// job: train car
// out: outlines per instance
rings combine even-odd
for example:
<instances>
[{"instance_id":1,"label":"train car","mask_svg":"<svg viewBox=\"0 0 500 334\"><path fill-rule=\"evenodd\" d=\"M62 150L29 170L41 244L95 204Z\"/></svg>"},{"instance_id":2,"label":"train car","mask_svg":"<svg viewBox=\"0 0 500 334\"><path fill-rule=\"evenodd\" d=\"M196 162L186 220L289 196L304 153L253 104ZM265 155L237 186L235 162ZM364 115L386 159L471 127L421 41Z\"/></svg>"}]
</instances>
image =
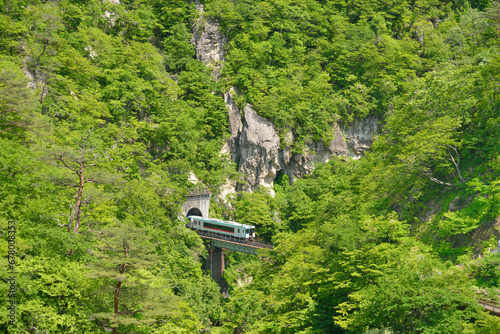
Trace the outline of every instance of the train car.
<instances>
[{"instance_id":1,"label":"train car","mask_svg":"<svg viewBox=\"0 0 500 334\"><path fill-rule=\"evenodd\" d=\"M242 224L236 222L228 221L224 221L219 219L211 218L205 218L198 216L188 216L189 221L185 226L197 230L210 232L226 236L232 236L236 238L248 240L253 240L255 237L255 226L248 225Z\"/></svg>"}]
</instances>

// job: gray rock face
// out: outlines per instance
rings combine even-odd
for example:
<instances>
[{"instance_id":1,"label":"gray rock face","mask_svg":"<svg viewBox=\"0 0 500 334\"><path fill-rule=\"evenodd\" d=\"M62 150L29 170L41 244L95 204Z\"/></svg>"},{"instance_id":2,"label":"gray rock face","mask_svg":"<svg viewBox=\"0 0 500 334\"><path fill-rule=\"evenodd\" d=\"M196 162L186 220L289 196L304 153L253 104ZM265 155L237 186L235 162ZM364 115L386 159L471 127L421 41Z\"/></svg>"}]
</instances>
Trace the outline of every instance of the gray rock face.
<instances>
[{"instance_id":1,"label":"gray rock face","mask_svg":"<svg viewBox=\"0 0 500 334\"><path fill-rule=\"evenodd\" d=\"M250 105L244 107L244 119L243 128L238 142L239 164L239 171L245 173L247 184L243 185L241 190L251 191L260 185L267 187L271 187L275 178L277 173L281 168L278 156L280 141L274 125L259 115L252 109Z\"/></svg>"},{"instance_id":2,"label":"gray rock face","mask_svg":"<svg viewBox=\"0 0 500 334\"><path fill-rule=\"evenodd\" d=\"M32 57L28 55L23 60L23 65L21 69L24 75L29 81L26 88L30 88L33 91L38 88L41 88L40 99L42 100L48 94L47 81L47 74L39 70L31 71L29 65L32 61Z\"/></svg>"},{"instance_id":3,"label":"gray rock face","mask_svg":"<svg viewBox=\"0 0 500 334\"><path fill-rule=\"evenodd\" d=\"M333 126L334 137L326 147L322 141L306 143L306 150L300 154L291 154L291 146L294 139L292 130L287 133L282 146L276 129L273 124L259 115L248 104L244 109L243 119L233 100L233 92L226 94L226 102L228 106L231 131L231 137L229 141L229 149L233 159L238 165L238 171L246 175L246 184L240 185L237 189L251 192L259 186L269 188L272 194L273 182L279 172L286 173L292 181L313 171L315 164L327 162L335 156L351 156L355 158L359 157L370 147L373 137L378 129L378 123L376 118L354 122L344 129L345 134L338 125Z\"/></svg>"},{"instance_id":4,"label":"gray rock face","mask_svg":"<svg viewBox=\"0 0 500 334\"><path fill-rule=\"evenodd\" d=\"M291 128L285 137L282 146L277 131L272 123L262 117L249 105L245 106L242 114L235 102L237 92L234 88L224 95L225 102L228 109L231 135L227 143L221 150L221 154L229 153L233 161L237 162L238 171L245 174L245 184L236 185L229 181L220 192L225 194L234 192L235 188L250 192L261 186L267 187L272 194L273 182L279 172L286 173L292 181L305 175L312 171L316 163L326 162L336 156L350 156L358 159L364 152L370 148L373 138L379 128L377 119L373 117L357 121L340 127L336 124L332 129L335 138L326 146L322 141L306 143L306 148L302 154L291 154L291 147L294 140L294 136ZM195 5L201 14L193 27L194 32L191 42L195 47L197 58L205 64L212 67L215 78L219 78L223 62L225 61L223 47L226 40L220 31L218 22L203 17L203 6L199 1L195 0Z\"/></svg>"},{"instance_id":5,"label":"gray rock face","mask_svg":"<svg viewBox=\"0 0 500 334\"><path fill-rule=\"evenodd\" d=\"M294 154L289 161L282 159L282 171L288 175L292 181L305 175L312 172L315 164L327 162L334 157L339 156L349 156L349 151L340 129L338 125L334 125L332 129L334 133L334 137L326 148L322 141L318 141L306 143L306 148L304 154ZM290 147L286 147L284 152L287 148L290 152Z\"/></svg>"},{"instance_id":6,"label":"gray rock face","mask_svg":"<svg viewBox=\"0 0 500 334\"><path fill-rule=\"evenodd\" d=\"M246 174L246 184L239 186L238 190L253 191L259 186L269 188L272 194L273 182L279 172L287 174L292 181L313 171L315 164L327 162L334 157L341 156L359 158L370 148L374 137L379 129L378 119L374 116L361 120L357 120L341 128L339 125L334 125L332 129L334 137L326 147L322 141L306 143L306 147L303 153L291 155L291 146L294 139L292 130L287 133L282 146L276 128L269 121L258 115L248 104L244 109L244 119L242 123L240 113L235 105L229 107L230 115L231 133L232 131L230 150L234 161L238 162L238 171Z\"/></svg>"},{"instance_id":7,"label":"gray rock face","mask_svg":"<svg viewBox=\"0 0 500 334\"><path fill-rule=\"evenodd\" d=\"M232 88L231 91L224 94L224 98L229 114L229 121L231 136L228 141L229 149L233 156L233 161L237 159L239 155L236 154L237 149L239 146L238 140L241 133L243 129L243 126L241 114L234 100L234 95L238 93Z\"/></svg>"},{"instance_id":8,"label":"gray rock face","mask_svg":"<svg viewBox=\"0 0 500 334\"><path fill-rule=\"evenodd\" d=\"M342 127L342 131L348 147L351 157L356 158L360 158L363 154L363 152L367 151L371 146L374 138L380 130L379 119L375 116L369 116L365 118L360 120L356 120L353 122Z\"/></svg>"},{"instance_id":9,"label":"gray rock face","mask_svg":"<svg viewBox=\"0 0 500 334\"><path fill-rule=\"evenodd\" d=\"M225 36L220 31L218 22L211 19L206 19L202 14L196 21L193 27L194 33L191 42L195 48L197 59L213 69L213 73L216 78L219 78L222 64L225 60L223 47L226 41ZM196 7L201 14L204 12L203 5L196 1Z\"/></svg>"}]
</instances>

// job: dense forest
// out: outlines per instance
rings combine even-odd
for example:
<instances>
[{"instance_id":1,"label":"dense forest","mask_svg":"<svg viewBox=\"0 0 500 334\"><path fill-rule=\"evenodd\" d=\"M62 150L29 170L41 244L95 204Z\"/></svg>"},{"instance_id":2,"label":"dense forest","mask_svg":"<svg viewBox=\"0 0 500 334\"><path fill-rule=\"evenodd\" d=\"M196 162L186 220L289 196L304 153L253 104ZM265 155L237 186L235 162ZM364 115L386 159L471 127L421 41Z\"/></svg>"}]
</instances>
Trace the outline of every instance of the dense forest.
<instances>
[{"instance_id":1,"label":"dense forest","mask_svg":"<svg viewBox=\"0 0 500 334\"><path fill-rule=\"evenodd\" d=\"M500 333L500 320L484 311L477 301L481 298L500 301L500 256L497 248L500 231L500 1L372 0L209 0L193 3L183 0L0 0L0 287L0 330L6 333L270 333L281 334L372 333ZM249 104L276 127L281 138L294 131L293 153L302 153L307 142L332 140L332 125L376 115L383 127L369 150L359 160L341 156L316 167L313 173L292 183L286 174L275 179L273 196L264 188L219 199L217 195L226 181L244 182L234 160L220 150L231 134L224 94L234 87L238 106ZM223 300L216 283L201 266L208 250L197 234L185 228L179 208L194 185L190 180L194 174L213 193L211 211L214 216L255 225L261 238L273 242L276 248L256 256L227 252L225 278L229 286L229 298ZM205 64L198 59L191 39L208 22L217 22L224 39L224 64Z\"/></svg>"}]
</instances>

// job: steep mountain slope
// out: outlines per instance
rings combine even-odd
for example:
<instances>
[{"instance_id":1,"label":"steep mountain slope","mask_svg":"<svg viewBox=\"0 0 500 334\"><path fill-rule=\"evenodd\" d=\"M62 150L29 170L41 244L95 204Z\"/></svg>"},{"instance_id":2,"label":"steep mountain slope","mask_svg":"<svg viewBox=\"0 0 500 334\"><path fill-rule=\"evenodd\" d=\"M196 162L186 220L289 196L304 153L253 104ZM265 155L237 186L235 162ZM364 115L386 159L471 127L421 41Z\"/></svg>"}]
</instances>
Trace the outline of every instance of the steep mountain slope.
<instances>
[{"instance_id":1,"label":"steep mountain slope","mask_svg":"<svg viewBox=\"0 0 500 334\"><path fill-rule=\"evenodd\" d=\"M0 206L2 288L16 293L0 297L0 329L10 333L193 333L201 331L224 333L351 333L396 332L421 333L498 332L499 321L482 312L475 299L479 296L498 299L500 261L494 250L498 240L500 150L499 133L499 2L385 1L343 1L287 0L241 1L220 0L199 2L143 0L139 1L27 1L7 0L0 2ZM184 228L179 205L193 186L189 179L193 173L215 194L227 183L239 191L225 203L213 201L212 214L257 226L261 237L275 241L277 251L254 258L229 253L226 278L232 290L228 300L222 300L216 285L200 267L207 250L199 238ZM14 280L6 274L15 269ZM13 321L10 306L16 306Z\"/></svg>"}]
</instances>

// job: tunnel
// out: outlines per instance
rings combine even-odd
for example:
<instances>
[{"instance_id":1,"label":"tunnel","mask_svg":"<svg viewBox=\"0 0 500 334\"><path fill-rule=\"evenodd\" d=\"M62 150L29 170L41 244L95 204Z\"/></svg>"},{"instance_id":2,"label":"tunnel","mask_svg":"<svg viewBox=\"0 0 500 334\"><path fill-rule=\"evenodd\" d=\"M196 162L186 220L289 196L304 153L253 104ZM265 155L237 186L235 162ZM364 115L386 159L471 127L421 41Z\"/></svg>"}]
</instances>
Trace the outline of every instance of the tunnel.
<instances>
[{"instance_id":1,"label":"tunnel","mask_svg":"<svg viewBox=\"0 0 500 334\"><path fill-rule=\"evenodd\" d=\"M186 217L193 215L202 217L203 215L201 211L198 208L194 207L196 208L192 208L187 212Z\"/></svg>"}]
</instances>

